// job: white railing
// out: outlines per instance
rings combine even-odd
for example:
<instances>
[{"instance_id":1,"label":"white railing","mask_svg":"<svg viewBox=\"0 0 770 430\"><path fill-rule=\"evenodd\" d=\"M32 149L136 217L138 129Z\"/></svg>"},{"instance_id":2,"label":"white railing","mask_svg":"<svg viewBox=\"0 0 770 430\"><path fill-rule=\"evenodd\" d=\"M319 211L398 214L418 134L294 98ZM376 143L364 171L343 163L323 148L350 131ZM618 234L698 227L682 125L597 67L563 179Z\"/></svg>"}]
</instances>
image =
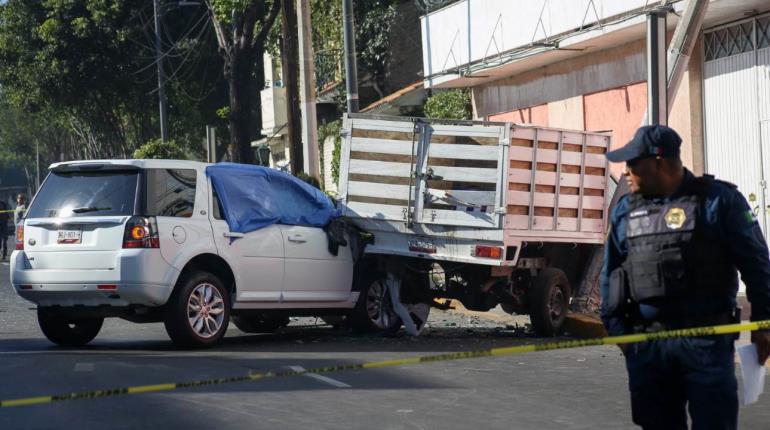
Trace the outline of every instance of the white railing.
<instances>
[{"instance_id":1,"label":"white railing","mask_svg":"<svg viewBox=\"0 0 770 430\"><path fill-rule=\"evenodd\" d=\"M431 78L446 73L457 73L462 71L463 67L471 63L491 61L514 49L537 45L548 41L558 35L583 29L636 10L660 6L661 1L647 0L463 0L421 18L424 69L427 85L431 86Z\"/></svg>"}]
</instances>

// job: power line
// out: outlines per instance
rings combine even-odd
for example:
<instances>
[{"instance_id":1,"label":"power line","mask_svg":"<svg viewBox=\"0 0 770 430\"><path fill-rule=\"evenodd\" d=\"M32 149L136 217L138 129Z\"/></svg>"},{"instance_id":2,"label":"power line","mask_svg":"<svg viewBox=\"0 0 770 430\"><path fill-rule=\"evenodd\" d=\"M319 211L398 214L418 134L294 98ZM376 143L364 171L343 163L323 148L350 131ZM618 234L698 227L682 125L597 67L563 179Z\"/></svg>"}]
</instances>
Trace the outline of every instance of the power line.
<instances>
[{"instance_id":1,"label":"power line","mask_svg":"<svg viewBox=\"0 0 770 430\"><path fill-rule=\"evenodd\" d=\"M178 43L173 45L170 49L158 56L149 64L133 72L135 74L139 74L157 65L158 62L170 56L178 48ZM199 24L205 20L208 21L210 18L208 14L203 14L199 20L178 39L183 39L188 37L196 28ZM185 54L177 54L178 58Z\"/></svg>"}]
</instances>

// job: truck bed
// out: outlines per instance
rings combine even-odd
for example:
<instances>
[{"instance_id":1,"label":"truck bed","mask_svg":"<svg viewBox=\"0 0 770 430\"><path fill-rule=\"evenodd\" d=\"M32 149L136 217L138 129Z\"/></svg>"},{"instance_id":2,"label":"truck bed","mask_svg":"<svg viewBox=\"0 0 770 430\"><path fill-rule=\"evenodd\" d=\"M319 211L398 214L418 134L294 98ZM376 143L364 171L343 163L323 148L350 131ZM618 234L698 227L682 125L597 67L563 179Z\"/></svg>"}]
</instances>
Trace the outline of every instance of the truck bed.
<instances>
[{"instance_id":1,"label":"truck bed","mask_svg":"<svg viewBox=\"0 0 770 430\"><path fill-rule=\"evenodd\" d=\"M605 155L611 141L607 134L565 130L509 123L469 121L442 121L414 118L351 114L344 118L340 174L340 202L346 217L375 234L375 244L368 248L368 252L497 265L514 265L522 245L528 242L550 242L599 244L604 241L609 172ZM478 245L502 247L503 255L499 260L475 256Z\"/></svg>"}]
</instances>

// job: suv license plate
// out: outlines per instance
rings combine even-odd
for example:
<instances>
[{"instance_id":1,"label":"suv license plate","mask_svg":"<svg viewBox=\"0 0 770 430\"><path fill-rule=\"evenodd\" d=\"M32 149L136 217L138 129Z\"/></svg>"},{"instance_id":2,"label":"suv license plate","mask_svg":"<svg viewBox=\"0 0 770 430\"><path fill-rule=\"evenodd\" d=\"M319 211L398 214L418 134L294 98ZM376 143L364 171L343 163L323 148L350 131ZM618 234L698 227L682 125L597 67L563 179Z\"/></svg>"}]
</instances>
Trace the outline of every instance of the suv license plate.
<instances>
[{"instance_id":1,"label":"suv license plate","mask_svg":"<svg viewBox=\"0 0 770 430\"><path fill-rule=\"evenodd\" d=\"M59 230L58 235L57 244L80 244L82 236L82 230Z\"/></svg>"}]
</instances>

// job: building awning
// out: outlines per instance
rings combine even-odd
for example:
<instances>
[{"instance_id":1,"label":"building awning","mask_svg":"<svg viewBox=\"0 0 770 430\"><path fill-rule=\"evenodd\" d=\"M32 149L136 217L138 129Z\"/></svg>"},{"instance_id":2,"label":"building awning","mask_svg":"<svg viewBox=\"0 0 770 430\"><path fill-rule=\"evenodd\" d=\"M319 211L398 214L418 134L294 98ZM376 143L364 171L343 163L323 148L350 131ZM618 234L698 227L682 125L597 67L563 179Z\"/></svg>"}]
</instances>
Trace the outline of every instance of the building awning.
<instances>
[{"instance_id":1,"label":"building awning","mask_svg":"<svg viewBox=\"0 0 770 430\"><path fill-rule=\"evenodd\" d=\"M361 109L361 113L386 114L399 115L401 107L411 107L422 106L427 96L427 90L425 89L423 81L418 81L407 86Z\"/></svg>"}]
</instances>

